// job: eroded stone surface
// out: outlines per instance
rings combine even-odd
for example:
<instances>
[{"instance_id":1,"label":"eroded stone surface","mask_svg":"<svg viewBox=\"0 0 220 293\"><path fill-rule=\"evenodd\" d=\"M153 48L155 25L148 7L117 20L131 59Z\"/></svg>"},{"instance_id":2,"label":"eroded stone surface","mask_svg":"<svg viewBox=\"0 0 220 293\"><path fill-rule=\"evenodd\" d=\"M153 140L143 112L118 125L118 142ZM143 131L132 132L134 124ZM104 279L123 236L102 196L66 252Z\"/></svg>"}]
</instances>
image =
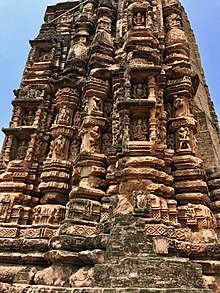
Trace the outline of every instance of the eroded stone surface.
<instances>
[{"instance_id":1,"label":"eroded stone surface","mask_svg":"<svg viewBox=\"0 0 220 293\"><path fill-rule=\"evenodd\" d=\"M0 159L0 283L1 292L69 292L102 293L131 292L135 293L152 292L207 292L219 290L220 266L212 261L219 258L220 248L219 238L220 214L220 170L219 166L220 146L218 121L205 82L198 51L188 20L178 0L136 1L89 0L82 2L67 1L47 8L43 24L37 37L30 41L31 47L19 90L14 90L13 113L9 128L2 129L6 136Z\"/></svg>"}]
</instances>

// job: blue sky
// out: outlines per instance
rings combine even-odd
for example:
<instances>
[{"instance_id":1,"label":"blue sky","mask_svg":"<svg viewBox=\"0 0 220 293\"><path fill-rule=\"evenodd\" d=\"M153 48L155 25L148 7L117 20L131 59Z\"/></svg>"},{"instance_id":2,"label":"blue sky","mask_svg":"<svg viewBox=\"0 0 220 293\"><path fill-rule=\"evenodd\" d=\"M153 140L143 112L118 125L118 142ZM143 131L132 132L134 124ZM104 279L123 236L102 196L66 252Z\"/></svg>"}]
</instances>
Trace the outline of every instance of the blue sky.
<instances>
[{"instance_id":1,"label":"blue sky","mask_svg":"<svg viewBox=\"0 0 220 293\"><path fill-rule=\"evenodd\" d=\"M11 101L14 97L12 90L19 87L20 82L29 50L30 50L29 39L34 39L37 35L43 20L45 10L48 5L52 5L64 1L50 0L0 0L0 90L0 128L7 127L10 120L12 112ZM218 115L220 118L220 27L219 17L220 13L220 0L180 0L186 10L196 37L200 52L208 86L210 90L212 99L214 103ZM1 131L0 136L0 149L4 138L4 135Z\"/></svg>"}]
</instances>

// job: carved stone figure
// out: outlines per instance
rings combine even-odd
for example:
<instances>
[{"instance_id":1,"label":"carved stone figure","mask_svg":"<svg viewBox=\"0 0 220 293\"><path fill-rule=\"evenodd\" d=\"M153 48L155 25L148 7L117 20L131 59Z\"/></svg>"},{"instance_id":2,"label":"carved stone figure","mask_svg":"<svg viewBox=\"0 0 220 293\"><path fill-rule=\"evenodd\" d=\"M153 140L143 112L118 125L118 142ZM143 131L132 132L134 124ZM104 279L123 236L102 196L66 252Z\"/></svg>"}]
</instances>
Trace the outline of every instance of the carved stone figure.
<instances>
[{"instance_id":1,"label":"carved stone figure","mask_svg":"<svg viewBox=\"0 0 220 293\"><path fill-rule=\"evenodd\" d=\"M75 126L79 126L81 121L81 114L78 110L75 114L74 118L74 122L73 125Z\"/></svg>"},{"instance_id":2,"label":"carved stone figure","mask_svg":"<svg viewBox=\"0 0 220 293\"><path fill-rule=\"evenodd\" d=\"M77 59L82 59L86 58L88 50L87 45L86 47L87 40L85 36L80 36L77 42L72 45L68 54L67 60L71 60L76 58Z\"/></svg>"},{"instance_id":3,"label":"carved stone figure","mask_svg":"<svg viewBox=\"0 0 220 293\"><path fill-rule=\"evenodd\" d=\"M102 135L102 140L101 151L105 154L107 155L108 148L110 148L112 144L112 137L111 133L106 133Z\"/></svg>"},{"instance_id":4,"label":"carved stone figure","mask_svg":"<svg viewBox=\"0 0 220 293\"><path fill-rule=\"evenodd\" d=\"M60 109L59 112L57 119L57 123L61 123L68 124L68 123L70 119L70 113L69 109L65 106L62 106L64 107Z\"/></svg>"},{"instance_id":5,"label":"carved stone figure","mask_svg":"<svg viewBox=\"0 0 220 293\"><path fill-rule=\"evenodd\" d=\"M190 131L188 127L181 127L178 132L179 148L179 150L191 150L190 141Z\"/></svg>"},{"instance_id":6,"label":"carved stone figure","mask_svg":"<svg viewBox=\"0 0 220 293\"><path fill-rule=\"evenodd\" d=\"M78 140L74 139L71 144L70 147L69 154L69 158L70 160L74 160L79 152L80 146L80 142Z\"/></svg>"},{"instance_id":7,"label":"carved stone figure","mask_svg":"<svg viewBox=\"0 0 220 293\"><path fill-rule=\"evenodd\" d=\"M90 136L89 140L90 144L91 152L99 152L99 147L100 143L99 141L100 137L100 133L99 128L98 126L94 126L91 131L90 134Z\"/></svg>"},{"instance_id":8,"label":"carved stone figure","mask_svg":"<svg viewBox=\"0 0 220 293\"><path fill-rule=\"evenodd\" d=\"M191 204L189 203L186 208L187 223L190 224L195 224L193 225L197 224L196 214L195 207Z\"/></svg>"},{"instance_id":9,"label":"carved stone figure","mask_svg":"<svg viewBox=\"0 0 220 293\"><path fill-rule=\"evenodd\" d=\"M48 155L48 158L55 159L63 159L65 155L64 151L65 149L65 138L61 135L59 135L56 139L51 142L50 151Z\"/></svg>"},{"instance_id":10,"label":"carved stone figure","mask_svg":"<svg viewBox=\"0 0 220 293\"><path fill-rule=\"evenodd\" d=\"M93 4L91 3L87 3L84 5L83 12L84 12L88 13L93 14L94 8Z\"/></svg>"},{"instance_id":11,"label":"carved stone figure","mask_svg":"<svg viewBox=\"0 0 220 293\"><path fill-rule=\"evenodd\" d=\"M189 115L189 111L188 106L185 101L185 99L181 97L175 96L174 105L175 113L176 117L187 116Z\"/></svg>"},{"instance_id":12,"label":"carved stone figure","mask_svg":"<svg viewBox=\"0 0 220 293\"><path fill-rule=\"evenodd\" d=\"M19 160L25 159L23 158L25 157L27 152L28 142L25 140L21 141L20 140L18 147L17 154L16 158Z\"/></svg>"},{"instance_id":13,"label":"carved stone figure","mask_svg":"<svg viewBox=\"0 0 220 293\"><path fill-rule=\"evenodd\" d=\"M134 210L135 213L142 213L146 215L149 215L151 210L151 206L150 202L151 202L150 198L147 194L146 192L139 190L137 191L133 191L133 194Z\"/></svg>"},{"instance_id":14,"label":"carved stone figure","mask_svg":"<svg viewBox=\"0 0 220 293\"><path fill-rule=\"evenodd\" d=\"M146 85L144 85L140 83L138 84L133 86L133 97L137 99L142 99L146 98Z\"/></svg>"},{"instance_id":15,"label":"carved stone figure","mask_svg":"<svg viewBox=\"0 0 220 293\"><path fill-rule=\"evenodd\" d=\"M134 25L139 26L145 26L146 24L146 22L144 14L140 13L142 12L137 12L133 19Z\"/></svg>"},{"instance_id":16,"label":"carved stone figure","mask_svg":"<svg viewBox=\"0 0 220 293\"><path fill-rule=\"evenodd\" d=\"M181 19L179 15L175 13L172 13L172 15L171 13L167 19L167 26L171 28L180 28L182 27L182 23Z\"/></svg>"},{"instance_id":17,"label":"carved stone figure","mask_svg":"<svg viewBox=\"0 0 220 293\"><path fill-rule=\"evenodd\" d=\"M102 110L102 104L100 99L94 96L93 95L90 99L89 106L88 105L89 110L88 112L90 115L93 111L97 112L101 112Z\"/></svg>"},{"instance_id":18,"label":"carved stone figure","mask_svg":"<svg viewBox=\"0 0 220 293\"><path fill-rule=\"evenodd\" d=\"M140 118L136 119L135 119L132 124L132 130L133 130L132 134L133 140L141 141L145 141L147 137L147 126L146 121Z\"/></svg>"}]
</instances>

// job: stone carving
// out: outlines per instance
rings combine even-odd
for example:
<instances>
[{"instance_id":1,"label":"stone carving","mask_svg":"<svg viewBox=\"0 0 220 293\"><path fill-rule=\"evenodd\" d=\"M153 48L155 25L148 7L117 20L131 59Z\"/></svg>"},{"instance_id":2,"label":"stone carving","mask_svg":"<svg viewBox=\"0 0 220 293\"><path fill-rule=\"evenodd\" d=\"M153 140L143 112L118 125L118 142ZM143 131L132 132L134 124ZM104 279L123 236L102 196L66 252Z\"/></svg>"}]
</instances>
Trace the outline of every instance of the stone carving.
<instances>
[{"instance_id":1,"label":"stone carving","mask_svg":"<svg viewBox=\"0 0 220 293\"><path fill-rule=\"evenodd\" d=\"M94 5L91 3L86 3L83 8L83 12L91 14L93 14L94 10Z\"/></svg>"},{"instance_id":2,"label":"stone carving","mask_svg":"<svg viewBox=\"0 0 220 293\"><path fill-rule=\"evenodd\" d=\"M106 103L108 102L104 103L104 108L103 106L104 110L103 108L104 116L110 119L112 116L112 112L113 108L112 103Z\"/></svg>"},{"instance_id":3,"label":"stone carving","mask_svg":"<svg viewBox=\"0 0 220 293\"><path fill-rule=\"evenodd\" d=\"M25 140L23 140L19 142L18 146L16 159L21 160L25 158L27 151L28 146L28 142Z\"/></svg>"},{"instance_id":4,"label":"stone carving","mask_svg":"<svg viewBox=\"0 0 220 293\"><path fill-rule=\"evenodd\" d=\"M44 269L44 270L36 272L36 273L34 276L34 283L38 285L47 285L60 286L60 287L69 285L69 277L70 277L72 273L72 269L67 265L63 266L57 266L53 265L49 267Z\"/></svg>"},{"instance_id":5,"label":"stone carving","mask_svg":"<svg viewBox=\"0 0 220 293\"><path fill-rule=\"evenodd\" d=\"M111 30L111 19L109 17L103 16L100 19L99 17L98 24L98 30L104 30L109 33Z\"/></svg>"},{"instance_id":6,"label":"stone carving","mask_svg":"<svg viewBox=\"0 0 220 293\"><path fill-rule=\"evenodd\" d=\"M146 141L148 136L148 132L147 123L146 119L139 118L132 120L132 136L131 134L132 140L141 141Z\"/></svg>"},{"instance_id":7,"label":"stone carving","mask_svg":"<svg viewBox=\"0 0 220 293\"><path fill-rule=\"evenodd\" d=\"M47 62L52 60L55 52L55 48L54 47L51 51L47 52L41 52L39 59L39 61L43 62Z\"/></svg>"},{"instance_id":8,"label":"stone carving","mask_svg":"<svg viewBox=\"0 0 220 293\"><path fill-rule=\"evenodd\" d=\"M146 21L145 16L143 13L139 12L137 12L133 18L133 22L135 26L144 26L146 25Z\"/></svg>"},{"instance_id":9,"label":"stone carving","mask_svg":"<svg viewBox=\"0 0 220 293\"><path fill-rule=\"evenodd\" d=\"M68 54L67 59L68 60L78 59L82 59L86 58L88 50L87 45L86 47L87 41L87 40L85 36L80 36L77 42L74 42L71 47Z\"/></svg>"},{"instance_id":10,"label":"stone carving","mask_svg":"<svg viewBox=\"0 0 220 293\"><path fill-rule=\"evenodd\" d=\"M88 107L88 111L89 109L88 113L91 114L94 112L102 112L102 101L98 98L94 96L93 95L90 99L89 105Z\"/></svg>"},{"instance_id":11,"label":"stone carving","mask_svg":"<svg viewBox=\"0 0 220 293\"><path fill-rule=\"evenodd\" d=\"M197 224L196 214L195 207L191 204L189 203L186 208L186 213L187 221L188 225L193 225Z\"/></svg>"},{"instance_id":12,"label":"stone carving","mask_svg":"<svg viewBox=\"0 0 220 293\"><path fill-rule=\"evenodd\" d=\"M73 140L70 146L69 155L69 159L71 160L75 160L78 153L79 153L80 145L80 141L75 139L76 140Z\"/></svg>"},{"instance_id":13,"label":"stone carving","mask_svg":"<svg viewBox=\"0 0 220 293\"><path fill-rule=\"evenodd\" d=\"M98 202L87 199L74 199L70 201L69 201L67 205L67 209L66 218L68 221L77 220L89 220L98 221L100 217L100 210L101 206Z\"/></svg>"},{"instance_id":14,"label":"stone carving","mask_svg":"<svg viewBox=\"0 0 220 293\"><path fill-rule=\"evenodd\" d=\"M218 280L219 270L219 233L215 229L220 226L220 173L218 169L220 154L219 130L214 109L204 82L198 83L202 75L198 52L184 12L178 0L144 0L138 1L88 0L84 1L67 1L48 7L39 35L30 42L32 48L25 67L20 89L14 91L15 96L13 117L9 127L3 129L6 138L0 158L0 289L12 292L105 292L156 291L205 293L202 282L202 271Z\"/></svg>"},{"instance_id":15,"label":"stone carving","mask_svg":"<svg viewBox=\"0 0 220 293\"><path fill-rule=\"evenodd\" d=\"M178 117L185 116L189 116L190 112L189 114L189 108L184 98L176 96L173 98L175 98L174 102L175 116Z\"/></svg>"},{"instance_id":16,"label":"stone carving","mask_svg":"<svg viewBox=\"0 0 220 293\"><path fill-rule=\"evenodd\" d=\"M10 196L11 195L5 195L0 198L0 222L8 222L10 218L11 213L13 205L13 201Z\"/></svg>"},{"instance_id":17,"label":"stone carving","mask_svg":"<svg viewBox=\"0 0 220 293\"><path fill-rule=\"evenodd\" d=\"M102 135L102 139L101 150L106 156L108 153L108 147L109 149L112 145L112 134L110 133L106 133Z\"/></svg>"},{"instance_id":18,"label":"stone carving","mask_svg":"<svg viewBox=\"0 0 220 293\"><path fill-rule=\"evenodd\" d=\"M57 117L57 123L66 124L68 125L70 118L70 113L69 109L65 106L63 106L59 111L59 113Z\"/></svg>"},{"instance_id":19,"label":"stone carving","mask_svg":"<svg viewBox=\"0 0 220 293\"><path fill-rule=\"evenodd\" d=\"M196 205L189 203L185 206L178 207L178 218L180 222L183 226L196 226L200 229L209 229L215 227L216 227L216 220L214 216L211 212L209 208L205 206L200 204Z\"/></svg>"},{"instance_id":20,"label":"stone carving","mask_svg":"<svg viewBox=\"0 0 220 293\"><path fill-rule=\"evenodd\" d=\"M58 137L51 142L50 150L48 156L48 158L53 159L63 159L65 155L64 150L65 152L65 138L61 135L58 136Z\"/></svg>"},{"instance_id":21,"label":"stone carving","mask_svg":"<svg viewBox=\"0 0 220 293\"><path fill-rule=\"evenodd\" d=\"M93 128L89 129L85 129L81 130L79 134L81 137L82 141L80 149L81 152L85 152L84 151L95 153L93 152L99 152L100 142L100 131L98 126L94 126Z\"/></svg>"},{"instance_id":22,"label":"stone carving","mask_svg":"<svg viewBox=\"0 0 220 293\"><path fill-rule=\"evenodd\" d=\"M47 204L49 205L39 205L34 208L33 213L33 224L36 225L40 225L47 224L56 225L60 224L63 219L64 219L65 213L65 208L64 206L56 205L58 206L51 205Z\"/></svg>"},{"instance_id":23,"label":"stone carving","mask_svg":"<svg viewBox=\"0 0 220 293\"><path fill-rule=\"evenodd\" d=\"M146 216L147 214L148 216L150 215L151 207L151 203L150 205L151 200L147 193L140 190L138 191L133 191L133 195L134 211L135 214L141 214Z\"/></svg>"},{"instance_id":24,"label":"stone carving","mask_svg":"<svg viewBox=\"0 0 220 293\"><path fill-rule=\"evenodd\" d=\"M183 150L191 150L190 141L190 131L188 127L181 127L178 132L179 148L178 150L180 151Z\"/></svg>"},{"instance_id":25,"label":"stone carving","mask_svg":"<svg viewBox=\"0 0 220 293\"><path fill-rule=\"evenodd\" d=\"M91 285L93 278L94 269L89 267L84 267L80 269L70 277L70 283L71 287L89 287Z\"/></svg>"},{"instance_id":26,"label":"stone carving","mask_svg":"<svg viewBox=\"0 0 220 293\"><path fill-rule=\"evenodd\" d=\"M23 114L22 124L25 126L32 126L34 122L35 116L35 111L33 110L28 110L30 111L25 111L27 112Z\"/></svg>"},{"instance_id":27,"label":"stone carving","mask_svg":"<svg viewBox=\"0 0 220 293\"><path fill-rule=\"evenodd\" d=\"M167 139L167 145L168 149L175 149L175 139L174 134L168 134Z\"/></svg>"},{"instance_id":28,"label":"stone carving","mask_svg":"<svg viewBox=\"0 0 220 293\"><path fill-rule=\"evenodd\" d=\"M158 128L158 134L159 142L161 143L165 143L167 135L166 122L166 120L165 119L160 119L158 125L159 123ZM164 118L167 116L165 114L165 117Z\"/></svg>"},{"instance_id":29,"label":"stone carving","mask_svg":"<svg viewBox=\"0 0 220 293\"><path fill-rule=\"evenodd\" d=\"M170 14L167 18L167 26L170 28L180 28L182 27L182 23L181 18L178 14L174 13Z\"/></svg>"},{"instance_id":30,"label":"stone carving","mask_svg":"<svg viewBox=\"0 0 220 293\"><path fill-rule=\"evenodd\" d=\"M74 119L73 125L76 126L80 126L81 120L81 114L78 110L75 114Z\"/></svg>"},{"instance_id":31,"label":"stone carving","mask_svg":"<svg viewBox=\"0 0 220 293\"><path fill-rule=\"evenodd\" d=\"M142 99L147 98L146 94L147 86L141 83L138 84L133 86L133 98L138 99Z\"/></svg>"}]
</instances>

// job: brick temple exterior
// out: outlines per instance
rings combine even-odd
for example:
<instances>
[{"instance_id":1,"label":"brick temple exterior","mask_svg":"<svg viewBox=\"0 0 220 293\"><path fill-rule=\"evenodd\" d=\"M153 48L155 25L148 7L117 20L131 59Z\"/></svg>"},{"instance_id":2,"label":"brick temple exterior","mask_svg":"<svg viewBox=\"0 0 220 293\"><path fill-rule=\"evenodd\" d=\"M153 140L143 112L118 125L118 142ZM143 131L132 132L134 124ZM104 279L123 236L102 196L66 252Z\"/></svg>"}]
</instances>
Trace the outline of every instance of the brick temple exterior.
<instances>
[{"instance_id":1,"label":"brick temple exterior","mask_svg":"<svg viewBox=\"0 0 220 293\"><path fill-rule=\"evenodd\" d=\"M5 135L0 164L0 292L103 293L163 293L203 293L220 292L220 132L218 122L205 80L198 50L193 33L183 8L178 0L87 0L79 2L69 1L48 7L38 36L30 42L31 47L19 90L14 90L13 113L9 127L3 129Z\"/></svg>"}]
</instances>

